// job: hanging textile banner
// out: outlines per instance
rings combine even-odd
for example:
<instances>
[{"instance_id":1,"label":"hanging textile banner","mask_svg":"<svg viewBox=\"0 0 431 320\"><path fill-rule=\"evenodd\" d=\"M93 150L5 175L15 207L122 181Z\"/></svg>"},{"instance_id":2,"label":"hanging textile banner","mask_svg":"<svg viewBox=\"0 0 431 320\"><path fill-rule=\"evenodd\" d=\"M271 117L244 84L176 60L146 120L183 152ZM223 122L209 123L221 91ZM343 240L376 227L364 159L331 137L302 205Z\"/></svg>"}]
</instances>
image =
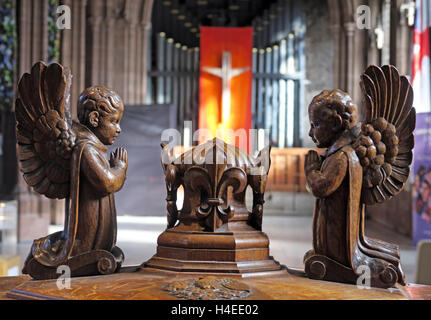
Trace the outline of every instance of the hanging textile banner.
<instances>
[{"instance_id":1,"label":"hanging textile banner","mask_svg":"<svg viewBox=\"0 0 431 320\"><path fill-rule=\"evenodd\" d=\"M248 151L249 139L249 129L251 128L252 60L253 29L249 27L241 28L201 27L200 76L199 137L200 143L212 138L217 137Z\"/></svg>"},{"instance_id":2,"label":"hanging textile banner","mask_svg":"<svg viewBox=\"0 0 431 320\"><path fill-rule=\"evenodd\" d=\"M429 29L431 26L431 5L429 0L416 0L416 12L414 33L413 40L413 56L412 79L412 84L415 95L414 106L418 113L427 112L431 112L431 95L430 72L430 38Z\"/></svg>"},{"instance_id":3,"label":"hanging textile banner","mask_svg":"<svg viewBox=\"0 0 431 320\"><path fill-rule=\"evenodd\" d=\"M431 239L431 113L422 113L417 118L416 122L415 137L414 160L413 170L414 170L412 194L413 202L413 237L415 246L421 239Z\"/></svg>"}]
</instances>

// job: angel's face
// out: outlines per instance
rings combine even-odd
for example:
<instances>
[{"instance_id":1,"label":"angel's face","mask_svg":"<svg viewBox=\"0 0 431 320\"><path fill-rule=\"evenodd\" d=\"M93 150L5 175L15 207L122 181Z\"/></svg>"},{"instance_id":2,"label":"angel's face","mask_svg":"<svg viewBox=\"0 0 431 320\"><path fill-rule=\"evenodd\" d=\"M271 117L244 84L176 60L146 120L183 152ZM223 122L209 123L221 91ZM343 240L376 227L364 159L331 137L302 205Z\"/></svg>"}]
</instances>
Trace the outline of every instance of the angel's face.
<instances>
[{"instance_id":1,"label":"angel's face","mask_svg":"<svg viewBox=\"0 0 431 320\"><path fill-rule=\"evenodd\" d=\"M93 131L103 144L108 145L112 145L121 132L120 122L124 113L120 110L116 110L112 112L107 114L103 114L98 115L97 124L93 129Z\"/></svg>"},{"instance_id":2,"label":"angel's face","mask_svg":"<svg viewBox=\"0 0 431 320\"><path fill-rule=\"evenodd\" d=\"M331 146L335 141L338 135L337 130L333 130L338 127L335 120L331 115L333 111L324 106L318 106L310 105L309 109L309 113L310 127L309 135L318 148L327 148Z\"/></svg>"}]
</instances>

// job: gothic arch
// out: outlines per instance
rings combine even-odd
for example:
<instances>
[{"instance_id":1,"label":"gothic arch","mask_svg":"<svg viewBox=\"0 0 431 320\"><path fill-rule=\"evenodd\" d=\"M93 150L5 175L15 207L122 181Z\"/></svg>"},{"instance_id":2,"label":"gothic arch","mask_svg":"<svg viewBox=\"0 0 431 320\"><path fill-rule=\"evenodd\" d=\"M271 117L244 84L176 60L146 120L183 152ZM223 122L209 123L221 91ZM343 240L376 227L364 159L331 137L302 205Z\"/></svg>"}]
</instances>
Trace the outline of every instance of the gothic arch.
<instances>
[{"instance_id":1,"label":"gothic arch","mask_svg":"<svg viewBox=\"0 0 431 320\"><path fill-rule=\"evenodd\" d=\"M364 58L367 48L367 31L358 29L356 25L355 16L357 8L361 5L368 5L368 0L328 0L328 7L330 14L330 22L333 35L334 45L334 86L350 93L354 101L360 102L361 94L360 96L359 79L360 75L365 68L367 62Z\"/></svg>"},{"instance_id":2,"label":"gothic arch","mask_svg":"<svg viewBox=\"0 0 431 320\"><path fill-rule=\"evenodd\" d=\"M376 35L374 31L377 26L378 21L378 17L382 15L382 7L383 1L375 0L327 0L330 17L330 21L334 42L334 86L349 92L357 103L361 101L361 94L359 86L359 78L366 66L370 64L382 64L382 60L378 49L376 45ZM406 24L406 13L402 13L400 7L406 1L402 0L395 0L390 2L390 13L391 25L386 37L390 38L390 45L385 42L385 50L389 51L389 61L383 62L395 65L403 74L408 74L410 70L410 53L409 51L411 40L412 29ZM356 25L355 17L357 8L362 5L366 5L370 7L371 21L370 29L359 29Z\"/></svg>"}]
</instances>

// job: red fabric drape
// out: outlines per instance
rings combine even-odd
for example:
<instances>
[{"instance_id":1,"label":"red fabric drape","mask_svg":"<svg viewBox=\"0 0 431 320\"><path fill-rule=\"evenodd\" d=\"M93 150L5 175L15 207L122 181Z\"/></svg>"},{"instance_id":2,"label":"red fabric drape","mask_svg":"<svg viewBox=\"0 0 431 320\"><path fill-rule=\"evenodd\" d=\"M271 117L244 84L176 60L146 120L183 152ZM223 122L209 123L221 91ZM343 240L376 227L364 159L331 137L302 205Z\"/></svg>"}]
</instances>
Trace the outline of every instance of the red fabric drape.
<instances>
[{"instance_id":1,"label":"red fabric drape","mask_svg":"<svg viewBox=\"0 0 431 320\"><path fill-rule=\"evenodd\" d=\"M229 143L234 144L248 151L248 137L252 119L251 110L252 72L252 41L253 29L249 27L241 28L201 27L200 70L200 96L199 119L199 129L207 129L211 132L211 137L200 135L200 143L216 136L217 130L225 130L232 129L234 132L239 129L244 129L247 137L247 141L231 140L222 134L218 134L217 136ZM231 79L230 84L231 99L230 114L228 121L223 122L222 113L222 79L207 72L203 71L202 67L209 67L222 68L222 55L223 51L230 52L232 68L240 68L249 67L249 70Z\"/></svg>"}]
</instances>

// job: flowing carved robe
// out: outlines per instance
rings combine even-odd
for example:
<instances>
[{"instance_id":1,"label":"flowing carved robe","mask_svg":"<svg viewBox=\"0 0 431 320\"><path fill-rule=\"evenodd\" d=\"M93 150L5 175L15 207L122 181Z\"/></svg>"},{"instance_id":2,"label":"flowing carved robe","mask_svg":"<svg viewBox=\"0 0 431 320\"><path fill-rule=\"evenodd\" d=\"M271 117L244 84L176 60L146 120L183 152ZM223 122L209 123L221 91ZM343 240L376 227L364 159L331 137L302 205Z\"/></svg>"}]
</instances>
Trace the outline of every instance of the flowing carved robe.
<instances>
[{"instance_id":1,"label":"flowing carved robe","mask_svg":"<svg viewBox=\"0 0 431 320\"><path fill-rule=\"evenodd\" d=\"M404 276L399 263L399 255L397 246L378 240L366 237L364 233L365 206L361 201L362 178L363 170L355 151L351 145L355 138L351 132L347 131L324 153L321 169L314 173L313 179L307 179L308 187L316 198L313 220L313 245L314 253L326 256L350 268L358 275L364 272L358 269L362 266L369 266L371 274L378 275L388 266L393 265L398 275L398 282L404 283Z\"/></svg>"},{"instance_id":2,"label":"flowing carved robe","mask_svg":"<svg viewBox=\"0 0 431 320\"><path fill-rule=\"evenodd\" d=\"M26 262L32 257L42 265L52 267L62 264L71 256L98 249L111 251L115 245L117 228L116 223L116 213L113 193L121 189L125 180L125 174L111 174L116 169L111 168L106 155L107 148L100 141L89 129L74 121L73 128L77 137L71 160L71 169L70 196L66 203L66 210L64 230L47 236L34 241L29 257Z\"/></svg>"}]
</instances>

